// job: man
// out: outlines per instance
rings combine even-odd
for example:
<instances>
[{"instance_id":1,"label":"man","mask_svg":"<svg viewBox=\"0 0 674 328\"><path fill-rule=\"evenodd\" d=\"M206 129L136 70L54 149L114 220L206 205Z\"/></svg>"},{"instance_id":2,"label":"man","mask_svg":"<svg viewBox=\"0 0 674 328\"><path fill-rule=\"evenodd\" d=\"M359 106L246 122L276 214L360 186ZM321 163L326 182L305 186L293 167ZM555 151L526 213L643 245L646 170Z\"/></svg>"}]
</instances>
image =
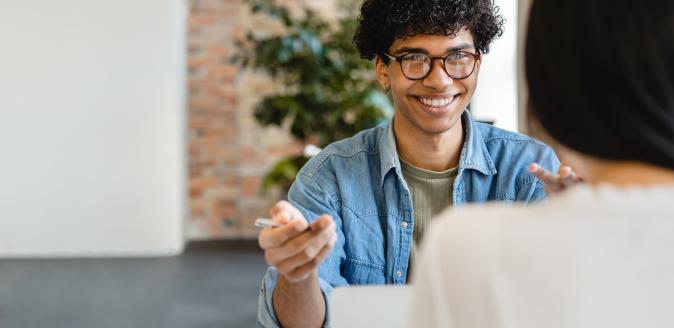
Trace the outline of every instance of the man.
<instances>
[{"instance_id":1,"label":"man","mask_svg":"<svg viewBox=\"0 0 674 328\"><path fill-rule=\"evenodd\" d=\"M271 267L264 279L259 301L258 326L316 327L330 323L326 304L333 287L350 284L405 284L409 276L411 259L431 217L446 207L472 202L501 201L531 202L545 198L544 184L526 170L529 163L538 162L547 170L557 171L559 163L552 150L543 144L524 136L475 122L466 109L475 90L483 54L488 52L490 43L502 33L503 20L490 0L433 0L411 1L368 0L363 3L354 41L362 57L375 60L377 80L383 88L390 91L395 109L394 118L390 124L363 131L355 136L332 144L308 162L298 175L288 194L289 202L281 202L271 209L272 218L284 226L264 229L258 239Z\"/></svg>"}]
</instances>

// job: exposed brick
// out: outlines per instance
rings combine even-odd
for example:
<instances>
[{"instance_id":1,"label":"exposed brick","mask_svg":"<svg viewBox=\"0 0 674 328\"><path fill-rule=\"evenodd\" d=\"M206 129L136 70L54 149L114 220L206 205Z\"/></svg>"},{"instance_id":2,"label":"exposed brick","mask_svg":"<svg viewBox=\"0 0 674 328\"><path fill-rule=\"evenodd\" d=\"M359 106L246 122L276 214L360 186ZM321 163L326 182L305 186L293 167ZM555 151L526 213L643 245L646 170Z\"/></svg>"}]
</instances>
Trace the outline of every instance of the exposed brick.
<instances>
[{"instance_id":1,"label":"exposed brick","mask_svg":"<svg viewBox=\"0 0 674 328\"><path fill-rule=\"evenodd\" d=\"M283 157L301 152L302 145L291 138L287 132L266 133L267 129L257 125L252 117L252 108L262 94L269 94L275 87L266 76L252 80L242 79L242 70L230 62L235 40L241 37L254 23L241 21L243 5L241 0L188 0L189 16L187 23L187 107L188 121L186 125L188 132L190 215L188 238L204 239L254 237L258 230L251 224L256 216L266 216L270 206L280 197L279 193L261 193L262 178L273 163ZM275 132L279 128L270 128Z\"/></svg>"},{"instance_id":2,"label":"exposed brick","mask_svg":"<svg viewBox=\"0 0 674 328\"><path fill-rule=\"evenodd\" d=\"M256 164L260 162L260 160L257 149L256 149L252 147L243 147L241 150L240 154L241 158L241 164L243 165L247 165Z\"/></svg>"},{"instance_id":3,"label":"exposed brick","mask_svg":"<svg viewBox=\"0 0 674 328\"><path fill-rule=\"evenodd\" d=\"M253 203L245 204L240 205L241 211L240 210L239 221L241 222L239 226L239 235L242 237L255 237L259 233L259 229L254 226L254 220L259 217L269 217L268 209L272 206L273 202L265 200L261 200Z\"/></svg>"},{"instance_id":4,"label":"exposed brick","mask_svg":"<svg viewBox=\"0 0 674 328\"><path fill-rule=\"evenodd\" d=\"M289 156L295 154L301 153L304 146L298 142L294 142L289 144L278 146L271 147L267 149L267 154L274 157L282 157Z\"/></svg>"},{"instance_id":5,"label":"exposed brick","mask_svg":"<svg viewBox=\"0 0 674 328\"><path fill-rule=\"evenodd\" d=\"M262 178L258 176L250 176L248 177L243 177L241 180L241 184L242 196L247 198L252 197L258 196L262 183Z\"/></svg>"},{"instance_id":6,"label":"exposed brick","mask_svg":"<svg viewBox=\"0 0 674 328\"><path fill-rule=\"evenodd\" d=\"M212 187L216 186L217 182L215 177L205 178L200 177L196 178L193 178L189 180L190 195L197 196L201 194L205 190Z\"/></svg>"},{"instance_id":7,"label":"exposed brick","mask_svg":"<svg viewBox=\"0 0 674 328\"><path fill-rule=\"evenodd\" d=\"M217 18L215 16L211 15L196 14L191 16L190 17L188 21L189 26L190 25L197 26L212 25L215 23Z\"/></svg>"},{"instance_id":8,"label":"exposed brick","mask_svg":"<svg viewBox=\"0 0 674 328\"><path fill-rule=\"evenodd\" d=\"M237 202L230 200L225 200L215 203L215 215L222 219L231 218L235 218L237 215Z\"/></svg>"}]
</instances>

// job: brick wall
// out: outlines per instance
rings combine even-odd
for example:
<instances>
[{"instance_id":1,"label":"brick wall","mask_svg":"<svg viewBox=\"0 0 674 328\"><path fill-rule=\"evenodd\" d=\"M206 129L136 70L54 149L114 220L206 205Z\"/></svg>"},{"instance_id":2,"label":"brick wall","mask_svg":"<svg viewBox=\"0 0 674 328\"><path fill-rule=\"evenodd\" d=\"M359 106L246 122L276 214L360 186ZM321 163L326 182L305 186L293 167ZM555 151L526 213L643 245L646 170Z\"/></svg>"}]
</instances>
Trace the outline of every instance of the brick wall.
<instances>
[{"instance_id":1,"label":"brick wall","mask_svg":"<svg viewBox=\"0 0 674 328\"><path fill-rule=\"evenodd\" d=\"M252 108L261 95L260 89L272 92L276 87L266 76L241 71L229 61L234 46L233 40L252 25L269 23L256 21L248 13L239 0L189 0L188 37L188 102L189 200L190 217L187 227L187 238L192 239L250 238L257 236L257 230L251 226L256 216L266 216L269 206L282 196L279 191L266 194L261 193L261 178L279 158L301 151L302 146L290 138L287 129L263 128L256 123L252 115Z\"/></svg>"}]
</instances>

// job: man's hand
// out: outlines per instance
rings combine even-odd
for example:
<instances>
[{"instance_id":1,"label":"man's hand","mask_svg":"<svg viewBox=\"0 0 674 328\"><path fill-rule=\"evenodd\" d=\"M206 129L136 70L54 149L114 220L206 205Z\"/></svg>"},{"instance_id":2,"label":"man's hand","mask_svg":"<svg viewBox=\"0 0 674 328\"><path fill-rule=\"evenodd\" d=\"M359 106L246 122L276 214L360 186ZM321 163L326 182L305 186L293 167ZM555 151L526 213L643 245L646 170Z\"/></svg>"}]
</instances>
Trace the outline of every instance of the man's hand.
<instances>
[{"instance_id":1,"label":"man's hand","mask_svg":"<svg viewBox=\"0 0 674 328\"><path fill-rule=\"evenodd\" d=\"M311 274L316 272L318 267L333 248L337 238L334 221L329 215L323 215L310 225L305 219L299 210L286 201L280 201L271 208L270 214L275 222L283 225L277 228L266 228L261 231L258 239L260 247L264 250L267 263L276 268L283 278L292 283L298 283L308 278Z\"/></svg>"},{"instance_id":2,"label":"man's hand","mask_svg":"<svg viewBox=\"0 0 674 328\"><path fill-rule=\"evenodd\" d=\"M536 163L531 163L529 167L530 173L543 181L545 190L548 195L560 192L569 187L579 183L584 182L582 178L577 176L570 166L566 165L562 165L556 175L546 170Z\"/></svg>"}]
</instances>

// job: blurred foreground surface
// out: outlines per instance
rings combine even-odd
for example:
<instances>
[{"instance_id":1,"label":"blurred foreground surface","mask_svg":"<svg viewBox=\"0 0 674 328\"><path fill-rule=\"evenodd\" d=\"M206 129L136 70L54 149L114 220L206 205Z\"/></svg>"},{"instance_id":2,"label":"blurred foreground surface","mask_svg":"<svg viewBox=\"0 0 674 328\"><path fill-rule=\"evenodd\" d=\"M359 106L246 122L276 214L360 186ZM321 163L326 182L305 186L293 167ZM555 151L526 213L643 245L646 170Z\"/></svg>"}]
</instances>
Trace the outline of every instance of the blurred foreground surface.
<instances>
[{"instance_id":1,"label":"blurred foreground surface","mask_svg":"<svg viewBox=\"0 0 674 328\"><path fill-rule=\"evenodd\" d=\"M182 256L167 258L135 259L88 259L0 260L0 328L41 327L160 327L165 328L176 327L254 327L259 285L266 268L263 255L254 242L229 242L200 242L190 244Z\"/></svg>"}]
</instances>

